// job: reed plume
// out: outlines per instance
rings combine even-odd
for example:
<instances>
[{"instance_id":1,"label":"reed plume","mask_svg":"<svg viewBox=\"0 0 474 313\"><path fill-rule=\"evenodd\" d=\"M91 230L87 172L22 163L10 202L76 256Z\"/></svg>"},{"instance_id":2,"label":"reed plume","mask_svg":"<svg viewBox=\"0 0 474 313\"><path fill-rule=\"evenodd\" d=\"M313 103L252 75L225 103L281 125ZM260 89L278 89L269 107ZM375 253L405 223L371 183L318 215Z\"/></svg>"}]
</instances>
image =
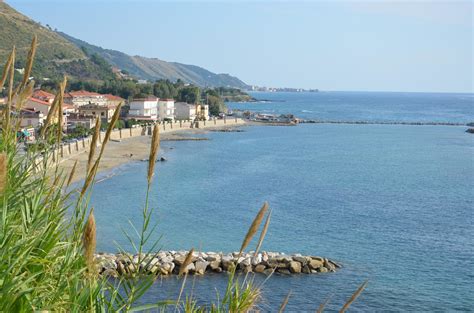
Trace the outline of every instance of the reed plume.
<instances>
[{"instance_id":1,"label":"reed plume","mask_svg":"<svg viewBox=\"0 0 474 313\"><path fill-rule=\"evenodd\" d=\"M14 46L10 57L11 59L11 63L9 67L9 77L8 96L8 100L6 106L5 105L3 131L4 131L8 134L10 131L10 114L14 93L13 95L14 76L15 68L14 63L15 65L15 60L16 50Z\"/></svg>"},{"instance_id":2,"label":"reed plume","mask_svg":"<svg viewBox=\"0 0 474 313\"><path fill-rule=\"evenodd\" d=\"M52 123L52 121L56 113L58 105L59 105L60 97L60 92L57 92L48 112L46 119L40 133L40 137L43 138L45 137L47 129Z\"/></svg>"},{"instance_id":3,"label":"reed plume","mask_svg":"<svg viewBox=\"0 0 474 313\"><path fill-rule=\"evenodd\" d=\"M291 295L291 290L290 290L284 300L280 306L279 311L277 312L282 313L284 312L287 305L289 301L289 299Z\"/></svg>"},{"instance_id":4,"label":"reed plume","mask_svg":"<svg viewBox=\"0 0 474 313\"><path fill-rule=\"evenodd\" d=\"M95 218L93 213L93 209L92 207L86 224L84 230L83 237L83 241L84 255L86 263L90 273L92 273L95 271L94 264L94 255L96 248L96 227Z\"/></svg>"},{"instance_id":5,"label":"reed plume","mask_svg":"<svg viewBox=\"0 0 474 313\"><path fill-rule=\"evenodd\" d=\"M272 212L272 210L270 210L266 218L266 220L263 228L261 233L260 234L259 240L255 251L254 255L257 255L265 237L268 229Z\"/></svg>"},{"instance_id":6,"label":"reed plume","mask_svg":"<svg viewBox=\"0 0 474 313\"><path fill-rule=\"evenodd\" d=\"M149 186L154 175L154 168L156 163L156 159L160 144L160 138L159 127L157 123L154 127L153 132L151 145L149 159L148 170L147 181L148 179L148 184Z\"/></svg>"},{"instance_id":7,"label":"reed plume","mask_svg":"<svg viewBox=\"0 0 474 313\"><path fill-rule=\"evenodd\" d=\"M100 162L101 159L105 150L105 147L109 140L113 127L117 121L119 117L122 103L120 103L117 107L112 118L110 123L107 129L99 154L92 167L88 173L85 182L81 191L81 197L83 196L93 181L97 172Z\"/></svg>"},{"instance_id":8,"label":"reed plume","mask_svg":"<svg viewBox=\"0 0 474 313\"><path fill-rule=\"evenodd\" d=\"M26 87L22 89L20 93L18 94L15 105L17 111L22 110L20 109L24 106L23 105L32 94L33 92L35 82L33 80L29 82Z\"/></svg>"},{"instance_id":9,"label":"reed plume","mask_svg":"<svg viewBox=\"0 0 474 313\"><path fill-rule=\"evenodd\" d=\"M323 313L325 307L330 300L330 297L328 297L324 302L320 304L317 311L315 312L318 313Z\"/></svg>"},{"instance_id":10,"label":"reed plume","mask_svg":"<svg viewBox=\"0 0 474 313\"><path fill-rule=\"evenodd\" d=\"M13 58L14 60L15 47L13 47L12 51L9 56L6 63L5 63L1 78L0 79L0 89L2 89L4 85L10 71L10 67L12 66Z\"/></svg>"},{"instance_id":11,"label":"reed plume","mask_svg":"<svg viewBox=\"0 0 474 313\"><path fill-rule=\"evenodd\" d=\"M7 154L5 153L0 153L0 193L3 193L6 187L7 183L7 176L8 178L7 171L7 161L8 163Z\"/></svg>"},{"instance_id":12,"label":"reed plume","mask_svg":"<svg viewBox=\"0 0 474 313\"><path fill-rule=\"evenodd\" d=\"M59 145L61 142L62 135L63 115L63 106L64 92L66 87L67 81L66 75L65 77L64 75L63 81L60 85L59 92L59 97L57 109L58 111L58 126L57 141Z\"/></svg>"},{"instance_id":13,"label":"reed plume","mask_svg":"<svg viewBox=\"0 0 474 313\"><path fill-rule=\"evenodd\" d=\"M259 228L263 218L268 208L268 204L269 203L265 202L253 221L245 237L240 249L239 254L241 254L248 245Z\"/></svg>"},{"instance_id":14,"label":"reed plume","mask_svg":"<svg viewBox=\"0 0 474 313\"><path fill-rule=\"evenodd\" d=\"M68 180L66 186L69 187L73 179L76 169L78 161L76 160L73 166L69 175Z\"/></svg>"},{"instance_id":15,"label":"reed plume","mask_svg":"<svg viewBox=\"0 0 474 313\"><path fill-rule=\"evenodd\" d=\"M367 280L362 284L361 284L359 288L355 291L349 300L344 304L343 308L338 312L343 313L350 307L350 306L360 295L362 292L366 287L368 283L368 280Z\"/></svg>"},{"instance_id":16,"label":"reed plume","mask_svg":"<svg viewBox=\"0 0 474 313\"><path fill-rule=\"evenodd\" d=\"M23 79L21 83L17 88L15 93L17 93L21 91L27 84L31 74L33 63L35 57L37 45L37 37L35 34L32 40L30 49L27 58L27 62L25 67Z\"/></svg>"},{"instance_id":17,"label":"reed plume","mask_svg":"<svg viewBox=\"0 0 474 313\"><path fill-rule=\"evenodd\" d=\"M95 153L97 143L99 138L101 125L101 120L99 116L97 116L95 125L94 132L92 139L92 141L89 148L89 153L87 165L86 170L86 175L88 175L90 171L93 161Z\"/></svg>"},{"instance_id":18,"label":"reed plume","mask_svg":"<svg viewBox=\"0 0 474 313\"><path fill-rule=\"evenodd\" d=\"M192 248L188 253L185 258L184 262L183 263L180 267L179 274L178 274L179 276L183 275L186 271L186 269L188 266L192 261L193 254L194 250L194 248Z\"/></svg>"}]
</instances>

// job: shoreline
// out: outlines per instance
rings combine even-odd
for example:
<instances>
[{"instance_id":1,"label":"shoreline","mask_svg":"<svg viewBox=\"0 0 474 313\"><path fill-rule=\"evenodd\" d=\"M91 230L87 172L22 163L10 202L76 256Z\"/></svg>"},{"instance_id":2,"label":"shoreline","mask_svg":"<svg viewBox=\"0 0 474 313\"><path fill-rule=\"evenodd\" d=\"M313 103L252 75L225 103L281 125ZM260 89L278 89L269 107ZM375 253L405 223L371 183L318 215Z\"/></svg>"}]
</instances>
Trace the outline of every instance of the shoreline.
<instances>
[{"instance_id":1,"label":"shoreline","mask_svg":"<svg viewBox=\"0 0 474 313\"><path fill-rule=\"evenodd\" d=\"M131 137L118 140L110 140L107 144L101 161L98 170L97 174L103 174L129 162L138 162L148 158L151 144L151 136L146 135ZM204 128L174 129L170 129L160 134L160 141L204 141L210 139L203 137L196 137L192 135L202 135L214 131L227 130L250 125L246 123L237 124L221 125L218 126L210 125ZM77 160L77 165L75 173L71 183L76 183L84 179L86 175L86 166L88 158L89 149L62 159L59 165L60 169L68 176L73 167ZM97 183L110 178L116 175L107 176L99 175L96 179Z\"/></svg>"}]
</instances>

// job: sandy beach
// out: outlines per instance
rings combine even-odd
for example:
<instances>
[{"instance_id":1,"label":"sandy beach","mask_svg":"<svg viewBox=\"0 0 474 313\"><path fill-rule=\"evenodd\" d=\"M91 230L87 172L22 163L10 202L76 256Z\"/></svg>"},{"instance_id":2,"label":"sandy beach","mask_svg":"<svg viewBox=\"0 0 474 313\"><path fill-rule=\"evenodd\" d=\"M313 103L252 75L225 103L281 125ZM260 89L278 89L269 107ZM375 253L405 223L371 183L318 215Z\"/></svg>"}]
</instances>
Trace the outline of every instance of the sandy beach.
<instances>
[{"instance_id":1,"label":"sandy beach","mask_svg":"<svg viewBox=\"0 0 474 313\"><path fill-rule=\"evenodd\" d=\"M144 159L148 159L151 140L151 136L139 136L115 141L108 142L98 170L99 173L108 171L127 162L140 161ZM208 140L205 138L192 136L198 134L205 134L211 131L227 130L244 126L242 125L230 125L204 129L194 129L169 131L160 135L160 141L203 140ZM83 152L74 155L61 161L60 166L68 176L77 159L77 167L72 182L76 182L85 178L86 166L88 158L89 148ZM96 149L96 156L98 155L100 148Z\"/></svg>"}]
</instances>

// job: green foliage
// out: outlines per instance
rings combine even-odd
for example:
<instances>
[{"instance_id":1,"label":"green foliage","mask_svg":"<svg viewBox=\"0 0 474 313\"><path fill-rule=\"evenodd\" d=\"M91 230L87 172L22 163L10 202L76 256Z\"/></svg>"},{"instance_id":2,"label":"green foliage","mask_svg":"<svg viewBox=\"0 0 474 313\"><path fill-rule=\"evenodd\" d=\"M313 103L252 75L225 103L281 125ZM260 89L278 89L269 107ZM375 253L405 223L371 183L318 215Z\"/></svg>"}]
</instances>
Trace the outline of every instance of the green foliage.
<instances>
[{"instance_id":1,"label":"green foliage","mask_svg":"<svg viewBox=\"0 0 474 313\"><path fill-rule=\"evenodd\" d=\"M90 135L91 134L91 130L81 125L77 125L74 129L70 130L64 138L65 140L79 138L84 138Z\"/></svg>"},{"instance_id":2,"label":"green foliage","mask_svg":"<svg viewBox=\"0 0 474 313\"><path fill-rule=\"evenodd\" d=\"M199 103L201 100L201 91L199 87L195 86L186 86L188 87L183 87L179 89L178 93L177 100L181 102L191 103L191 104L195 103Z\"/></svg>"}]
</instances>

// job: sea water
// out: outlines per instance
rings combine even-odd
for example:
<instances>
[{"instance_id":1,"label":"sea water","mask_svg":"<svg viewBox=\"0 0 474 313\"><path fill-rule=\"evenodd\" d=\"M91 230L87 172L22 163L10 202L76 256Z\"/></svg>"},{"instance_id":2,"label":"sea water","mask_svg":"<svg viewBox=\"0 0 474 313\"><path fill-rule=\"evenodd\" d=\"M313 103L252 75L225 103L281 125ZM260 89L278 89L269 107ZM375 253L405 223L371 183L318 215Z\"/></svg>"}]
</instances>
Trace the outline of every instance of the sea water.
<instances>
[{"instance_id":1,"label":"sea water","mask_svg":"<svg viewBox=\"0 0 474 313\"><path fill-rule=\"evenodd\" d=\"M273 276L263 284L263 300L259 307L264 311L275 311L288 292L292 291L287 311L314 312L320 304L329 298L328 311L338 310L363 281L369 280L368 287L351 307L353 311L473 311L474 245L473 209L474 205L474 135L465 133L466 126L349 125L341 124L306 124L292 127L255 126L242 128L245 132L225 133L210 132L204 135L210 141L162 142L161 153L168 161L157 164L150 202L154 209L153 222L159 223L153 239L160 239L160 248L170 250L195 248L204 251L237 251L249 225L263 202L268 201L273 211L270 227L263 246L264 250L324 256L338 261L344 266L339 272L315 275ZM474 120L472 94L325 93L265 94L257 92L254 96L274 101L269 103L229 104L233 108L244 108L294 114L306 118L340 120L373 120L466 122ZM133 233L128 220L140 227L146 187L146 161L123 165L115 170L115 177L96 184L92 200L98 225L98 250L114 252L117 244L130 251L131 247L120 229ZM227 276L222 273L189 279L187 287L203 305L225 287ZM144 298L145 302L177 297L182 282L171 276L156 283ZM256 276L257 283L265 277Z\"/></svg>"}]
</instances>

